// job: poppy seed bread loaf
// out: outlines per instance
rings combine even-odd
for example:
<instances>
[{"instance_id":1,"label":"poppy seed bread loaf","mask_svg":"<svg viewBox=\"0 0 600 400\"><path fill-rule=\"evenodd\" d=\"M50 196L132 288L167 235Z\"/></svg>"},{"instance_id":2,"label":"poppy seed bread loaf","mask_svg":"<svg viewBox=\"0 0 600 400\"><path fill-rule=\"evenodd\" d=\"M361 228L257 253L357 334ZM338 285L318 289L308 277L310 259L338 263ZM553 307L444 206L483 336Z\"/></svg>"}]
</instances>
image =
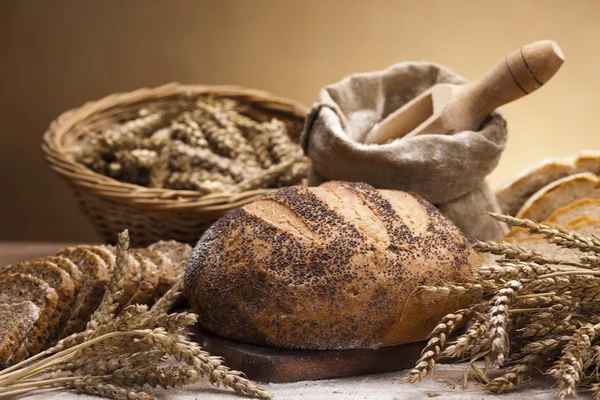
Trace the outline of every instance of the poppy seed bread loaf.
<instances>
[{"instance_id":1,"label":"poppy seed bread loaf","mask_svg":"<svg viewBox=\"0 0 600 400\"><path fill-rule=\"evenodd\" d=\"M225 338L258 345L297 349L336 349L369 348L407 343L424 339L442 316L465 306L475 299L468 296L440 297L434 293L416 290L419 285L434 285L467 279L478 262L478 257L471 249L459 230L434 207L416 195L399 191L377 190L366 184L331 181L315 188L288 187L236 210L217 221L201 238L192 252L184 278L186 296L205 328Z\"/></svg>"}]
</instances>

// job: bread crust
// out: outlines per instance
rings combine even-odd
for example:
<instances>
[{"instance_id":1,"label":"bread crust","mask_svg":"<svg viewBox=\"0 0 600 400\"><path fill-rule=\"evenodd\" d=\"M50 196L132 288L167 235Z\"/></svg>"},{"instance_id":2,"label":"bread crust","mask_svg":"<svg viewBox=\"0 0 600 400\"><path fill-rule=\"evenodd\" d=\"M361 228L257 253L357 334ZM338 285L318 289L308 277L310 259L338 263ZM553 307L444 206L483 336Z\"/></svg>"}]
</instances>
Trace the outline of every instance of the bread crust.
<instances>
[{"instance_id":1,"label":"bread crust","mask_svg":"<svg viewBox=\"0 0 600 400\"><path fill-rule=\"evenodd\" d=\"M108 268L106 264L98 255L83 247L76 247L61 249L56 255L68 258L76 264L82 272L84 279L84 283L75 301L72 312L67 322L65 327L60 333L59 338L63 338L73 333L78 332L84 329L92 313L96 310L100 303L108 286L110 279Z\"/></svg>"},{"instance_id":2,"label":"bread crust","mask_svg":"<svg viewBox=\"0 0 600 400\"><path fill-rule=\"evenodd\" d=\"M600 217L600 199L596 198L589 198L585 197L577 200L565 206L556 209L548 216L547 221L562 225L567 225L573 220L582 217Z\"/></svg>"},{"instance_id":3,"label":"bread crust","mask_svg":"<svg viewBox=\"0 0 600 400\"><path fill-rule=\"evenodd\" d=\"M586 236L597 235L595 236L600 236L600 215L597 217L588 217L586 216L577 218L568 223L565 227L570 230L573 230L581 233Z\"/></svg>"},{"instance_id":4,"label":"bread crust","mask_svg":"<svg viewBox=\"0 0 600 400\"><path fill-rule=\"evenodd\" d=\"M517 218L525 218L540 222L545 220L557 209L584 197L591 198L600 198L600 179L595 175L591 173L580 173L563 178L553 182L545 186L533 195L522 207L516 215Z\"/></svg>"},{"instance_id":5,"label":"bread crust","mask_svg":"<svg viewBox=\"0 0 600 400\"><path fill-rule=\"evenodd\" d=\"M38 261L48 261L54 264L65 271L71 277L73 284L75 294L80 292L83 281L83 277L81 272L77 266L72 261L67 258L58 256L49 256L38 259Z\"/></svg>"},{"instance_id":6,"label":"bread crust","mask_svg":"<svg viewBox=\"0 0 600 400\"><path fill-rule=\"evenodd\" d=\"M589 172L597 175L600 174L600 152L594 151L584 151L572 157L556 158L549 158L520 172L514 179L504 184L496 190L496 196L499 204L504 213L515 216L530 197L545 186L550 184L555 181L577 173Z\"/></svg>"},{"instance_id":7,"label":"bread crust","mask_svg":"<svg viewBox=\"0 0 600 400\"><path fill-rule=\"evenodd\" d=\"M333 349L374 348L422 340L444 315L469 304L475 299L465 295L450 299L415 290L421 285L436 285L468 278L479 261L460 231L434 207L416 195L394 191L376 190L366 184L329 182L316 188L288 187L233 212L218 221L202 236L191 255L184 278L186 295L204 327L223 337L252 344L295 349Z\"/></svg>"}]
</instances>

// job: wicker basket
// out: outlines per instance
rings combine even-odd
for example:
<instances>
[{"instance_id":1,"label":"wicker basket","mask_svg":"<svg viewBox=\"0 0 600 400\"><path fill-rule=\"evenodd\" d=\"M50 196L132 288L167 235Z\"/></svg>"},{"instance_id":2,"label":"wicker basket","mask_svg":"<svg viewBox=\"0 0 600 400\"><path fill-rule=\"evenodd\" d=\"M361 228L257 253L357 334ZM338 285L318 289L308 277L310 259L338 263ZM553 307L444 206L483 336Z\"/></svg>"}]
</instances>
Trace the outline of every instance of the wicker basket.
<instances>
[{"instance_id":1,"label":"wicker basket","mask_svg":"<svg viewBox=\"0 0 600 400\"><path fill-rule=\"evenodd\" d=\"M174 83L154 88L144 88L129 93L115 94L66 112L57 118L44 135L42 147L50 167L66 180L78 200L81 209L90 220L98 233L106 242L114 242L118 232L126 228L130 230L132 246L145 246L158 240L171 239L194 244L203 232L219 217L276 189L262 189L233 194L217 193L206 195L193 191L150 188L121 182L97 173L74 161L67 151L74 145L78 137L86 132L103 129L125 118L134 117L140 108L151 105L165 106L174 102L194 102L198 96L205 95L234 98L240 102L251 105L253 111L266 116L272 116L291 123L298 128L289 132L297 141L307 109L295 102L260 91L230 86L185 85Z\"/></svg>"}]
</instances>

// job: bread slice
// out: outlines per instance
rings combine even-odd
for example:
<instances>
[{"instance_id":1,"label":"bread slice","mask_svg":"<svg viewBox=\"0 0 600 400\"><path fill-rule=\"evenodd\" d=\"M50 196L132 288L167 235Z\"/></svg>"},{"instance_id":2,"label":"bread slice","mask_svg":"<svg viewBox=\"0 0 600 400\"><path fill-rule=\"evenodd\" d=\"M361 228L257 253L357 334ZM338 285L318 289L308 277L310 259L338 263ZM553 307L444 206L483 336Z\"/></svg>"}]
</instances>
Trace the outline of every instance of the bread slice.
<instances>
[{"instance_id":1,"label":"bread slice","mask_svg":"<svg viewBox=\"0 0 600 400\"><path fill-rule=\"evenodd\" d=\"M59 321L54 332L51 333L48 340L53 340L56 336L58 332L64 325L70 316L70 312L75 296L73 281L68 274L53 263L46 261L31 261L16 264L3 268L0 272L5 273L19 273L33 276L42 280L55 289L58 296L58 301L56 309L60 316Z\"/></svg>"},{"instance_id":2,"label":"bread slice","mask_svg":"<svg viewBox=\"0 0 600 400\"><path fill-rule=\"evenodd\" d=\"M132 258L140 263L142 274L141 279L137 288L133 296L129 300L127 305L138 304L149 304L153 298L155 292L158 285L158 268L150 259L140 254L133 250L132 253Z\"/></svg>"},{"instance_id":3,"label":"bread slice","mask_svg":"<svg viewBox=\"0 0 600 400\"><path fill-rule=\"evenodd\" d=\"M496 196L501 209L506 213L510 215L516 215L526 201L535 193L547 185L557 180L577 173L588 172L600 175L600 152L594 151L584 151L575 156L562 158L548 158L535 165L531 166L520 173L512 180L506 183L496 190Z\"/></svg>"},{"instance_id":4,"label":"bread slice","mask_svg":"<svg viewBox=\"0 0 600 400\"><path fill-rule=\"evenodd\" d=\"M576 172L590 172L596 175L600 175L600 151L586 150L580 152L575 162Z\"/></svg>"},{"instance_id":5,"label":"bread slice","mask_svg":"<svg viewBox=\"0 0 600 400\"><path fill-rule=\"evenodd\" d=\"M24 339L29 333L39 318L40 308L30 301L24 301L19 303L5 304L7 303L0 304L0 320L2 323L0 326L0 370L9 366L9 361Z\"/></svg>"},{"instance_id":6,"label":"bread slice","mask_svg":"<svg viewBox=\"0 0 600 400\"><path fill-rule=\"evenodd\" d=\"M590 236L594 235L596 236L600 236L600 218L580 217L567 224L565 228L576 231L586 236Z\"/></svg>"},{"instance_id":7,"label":"bread slice","mask_svg":"<svg viewBox=\"0 0 600 400\"><path fill-rule=\"evenodd\" d=\"M155 264L158 269L158 283L153 297L156 299L162 297L176 281L177 278L173 261L162 253L146 248L137 248L135 251L139 254L147 258Z\"/></svg>"},{"instance_id":8,"label":"bread slice","mask_svg":"<svg viewBox=\"0 0 600 400\"><path fill-rule=\"evenodd\" d=\"M82 287L75 300L71 314L64 328L59 334L59 338L63 338L84 329L91 315L98 307L102 299L110 281L110 275L106 263L96 254L84 248L76 247L66 248L58 252L57 255L67 258L74 262L82 272L84 280Z\"/></svg>"},{"instance_id":9,"label":"bread slice","mask_svg":"<svg viewBox=\"0 0 600 400\"><path fill-rule=\"evenodd\" d=\"M0 303L12 304L27 301L33 302L39 309L39 317L29 333L21 343L10 361L12 363L17 363L32 355L36 354L42 349L51 333L54 332L55 328L58 323L60 316L56 311L58 300L58 296L55 290L43 281L30 275L8 273L0 275Z\"/></svg>"},{"instance_id":10,"label":"bread slice","mask_svg":"<svg viewBox=\"0 0 600 400\"><path fill-rule=\"evenodd\" d=\"M54 264L63 270L71 277L74 287L74 291L77 295L81 289L83 282L83 276L77 265L67 258L58 256L49 256L38 259L41 261L48 261Z\"/></svg>"},{"instance_id":11,"label":"bread slice","mask_svg":"<svg viewBox=\"0 0 600 400\"><path fill-rule=\"evenodd\" d=\"M179 275L184 272L191 253L192 249L188 244L171 240L169 241L159 241L149 246L148 248L162 254L171 260L173 264L173 267L171 273L171 278L174 282Z\"/></svg>"},{"instance_id":12,"label":"bread slice","mask_svg":"<svg viewBox=\"0 0 600 400\"><path fill-rule=\"evenodd\" d=\"M77 246L71 247L64 249L66 251L73 250L78 248L87 250L95 254L101 258L104 262L110 274L112 272L115 266L116 258L115 253L110 247L103 245L79 245Z\"/></svg>"},{"instance_id":13,"label":"bread slice","mask_svg":"<svg viewBox=\"0 0 600 400\"><path fill-rule=\"evenodd\" d=\"M573 220L580 217L596 217L600 218L600 198L589 198L585 197L575 201L565 206L556 209L547 219L549 221L561 225L565 225L569 223Z\"/></svg>"},{"instance_id":14,"label":"bread slice","mask_svg":"<svg viewBox=\"0 0 600 400\"><path fill-rule=\"evenodd\" d=\"M584 198L600 198L600 179L595 174L589 173L580 173L560 179L544 187L534 194L523 206L516 215L519 218L526 218L541 222L545 220L551 215L554 210L567 205L577 200Z\"/></svg>"},{"instance_id":15,"label":"bread slice","mask_svg":"<svg viewBox=\"0 0 600 400\"><path fill-rule=\"evenodd\" d=\"M116 263L116 257L114 253L106 246L102 245L98 245L94 246L82 246L99 256L105 263L110 274L113 271Z\"/></svg>"}]
</instances>

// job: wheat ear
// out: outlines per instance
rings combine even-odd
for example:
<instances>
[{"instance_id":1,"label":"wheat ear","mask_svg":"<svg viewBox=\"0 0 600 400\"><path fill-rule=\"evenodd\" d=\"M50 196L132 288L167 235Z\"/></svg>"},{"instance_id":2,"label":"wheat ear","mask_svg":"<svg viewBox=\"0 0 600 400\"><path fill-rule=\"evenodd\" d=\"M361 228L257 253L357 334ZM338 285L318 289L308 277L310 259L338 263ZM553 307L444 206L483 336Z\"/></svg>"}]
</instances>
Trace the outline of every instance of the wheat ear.
<instances>
[{"instance_id":1,"label":"wheat ear","mask_svg":"<svg viewBox=\"0 0 600 400\"><path fill-rule=\"evenodd\" d=\"M92 315L90 321L87 323L86 330L93 330L97 329L99 325L108 322L114 318L114 313L119 305L119 301L123 293L123 288L128 277L129 265L129 254L130 242L128 229L118 234L118 243L116 249L116 265L114 269L112 279L100 305Z\"/></svg>"},{"instance_id":2,"label":"wheat ear","mask_svg":"<svg viewBox=\"0 0 600 400\"><path fill-rule=\"evenodd\" d=\"M415 367L408 373L407 379L411 384L422 380L432 371L445 348L448 335L460 326L465 316L469 311L464 309L452 314L446 314L430 334L431 338L423 350L420 358L416 363Z\"/></svg>"},{"instance_id":3,"label":"wheat ear","mask_svg":"<svg viewBox=\"0 0 600 400\"><path fill-rule=\"evenodd\" d=\"M569 248L576 248L583 251L590 252L600 253L600 240L593 237L587 237L578 232L568 230L561 226L554 227L538 223L529 219L520 219L505 215L501 215L493 213L487 213L497 220L507 223L512 226L521 227L529 230L530 232L543 235L550 243Z\"/></svg>"},{"instance_id":4,"label":"wheat ear","mask_svg":"<svg viewBox=\"0 0 600 400\"><path fill-rule=\"evenodd\" d=\"M531 262L539 264L562 265L567 265L585 268L590 268L583 264L564 260L560 260L547 257L536 251L526 249L520 246L511 244L506 242L499 242L474 240L472 243L472 248L478 252L484 252L496 255L503 256L508 260L516 260L526 262Z\"/></svg>"}]
</instances>

